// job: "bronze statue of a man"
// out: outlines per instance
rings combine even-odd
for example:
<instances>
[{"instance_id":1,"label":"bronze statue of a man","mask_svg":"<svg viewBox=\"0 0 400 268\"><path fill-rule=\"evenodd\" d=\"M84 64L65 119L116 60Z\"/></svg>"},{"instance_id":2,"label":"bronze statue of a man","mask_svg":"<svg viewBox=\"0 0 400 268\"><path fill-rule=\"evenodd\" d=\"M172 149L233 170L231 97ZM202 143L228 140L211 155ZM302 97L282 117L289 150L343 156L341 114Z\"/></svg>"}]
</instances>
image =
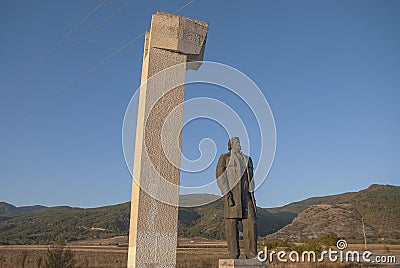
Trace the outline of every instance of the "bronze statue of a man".
<instances>
[{"instance_id":1,"label":"bronze statue of a man","mask_svg":"<svg viewBox=\"0 0 400 268\"><path fill-rule=\"evenodd\" d=\"M238 226L238 222L241 221L243 226L243 234L246 258L253 258L257 256L257 237L256 214L256 205L254 197L253 163L251 158L241 152L240 141L238 137L234 137L228 140L228 153L222 154L219 159L216 170L217 183L223 195L224 205L225 231L225 236L227 241L229 253L231 258L236 259L240 256Z\"/></svg>"}]
</instances>

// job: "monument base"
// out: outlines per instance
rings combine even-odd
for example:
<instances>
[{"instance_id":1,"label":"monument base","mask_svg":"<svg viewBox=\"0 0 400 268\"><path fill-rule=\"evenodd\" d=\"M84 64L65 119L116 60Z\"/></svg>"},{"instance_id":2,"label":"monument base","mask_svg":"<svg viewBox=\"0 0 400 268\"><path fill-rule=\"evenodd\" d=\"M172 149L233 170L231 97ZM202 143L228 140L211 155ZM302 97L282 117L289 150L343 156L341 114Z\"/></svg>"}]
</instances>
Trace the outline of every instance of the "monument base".
<instances>
[{"instance_id":1,"label":"monument base","mask_svg":"<svg viewBox=\"0 0 400 268\"><path fill-rule=\"evenodd\" d=\"M244 268L261 268L270 266L267 264L269 263L264 263L259 261L256 259L220 259L219 262L219 268L237 268L235 267Z\"/></svg>"}]
</instances>

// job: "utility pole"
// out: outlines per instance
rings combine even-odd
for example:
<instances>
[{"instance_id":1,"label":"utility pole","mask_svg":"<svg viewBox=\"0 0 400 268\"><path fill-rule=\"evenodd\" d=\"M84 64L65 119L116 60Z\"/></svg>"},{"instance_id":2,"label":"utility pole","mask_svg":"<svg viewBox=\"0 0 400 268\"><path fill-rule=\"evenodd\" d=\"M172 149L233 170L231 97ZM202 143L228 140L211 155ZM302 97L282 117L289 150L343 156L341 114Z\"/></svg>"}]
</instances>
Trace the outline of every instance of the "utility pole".
<instances>
[{"instance_id":1,"label":"utility pole","mask_svg":"<svg viewBox=\"0 0 400 268\"><path fill-rule=\"evenodd\" d=\"M361 217L362 219L363 232L364 240L364 244L366 251L367 249L367 244L366 237L365 226L364 222L363 217Z\"/></svg>"}]
</instances>

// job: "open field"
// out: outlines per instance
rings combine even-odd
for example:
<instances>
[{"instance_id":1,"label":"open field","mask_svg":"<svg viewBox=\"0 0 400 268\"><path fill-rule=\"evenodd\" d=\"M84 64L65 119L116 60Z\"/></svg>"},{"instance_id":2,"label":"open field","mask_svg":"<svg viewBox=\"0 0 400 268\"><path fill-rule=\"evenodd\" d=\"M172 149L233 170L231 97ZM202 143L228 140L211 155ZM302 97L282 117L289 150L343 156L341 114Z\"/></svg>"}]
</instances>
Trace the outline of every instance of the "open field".
<instances>
[{"instance_id":1,"label":"open field","mask_svg":"<svg viewBox=\"0 0 400 268\"><path fill-rule=\"evenodd\" d=\"M77 267L106 267L113 268L126 267L127 255L127 248L125 242L125 237L120 237L107 240L99 240L83 241L69 245L71 249L75 252L77 263ZM177 252L177 268L190 267L218 267L218 259L228 258L225 241L208 241L204 239L179 239L179 246ZM18 267L33 268L41 267L48 248L47 246L0 246L0 268ZM400 260L400 245L391 245L376 244L372 245L368 245L368 249L374 253L380 254L395 255L398 264ZM282 263L270 265L274 267L367 267L364 265L350 266L343 264L325 262L321 264L299 265L300 264L283 265ZM348 250L356 250L360 252L364 251L364 245L360 244L350 244ZM380 267L378 266L367 266L370 267ZM388 268L394 266L384 266Z\"/></svg>"},{"instance_id":2,"label":"open field","mask_svg":"<svg viewBox=\"0 0 400 268\"><path fill-rule=\"evenodd\" d=\"M75 254L77 262L77 267L106 267L113 268L126 267L127 257L128 252L126 247L110 246L75 246L71 248ZM2 246L0 249L0 267L3 268L16 267L35 268L40 267L47 251L47 246ZM225 248L178 248L177 253L177 267L217 267L219 258L228 258L227 253Z\"/></svg>"}]
</instances>

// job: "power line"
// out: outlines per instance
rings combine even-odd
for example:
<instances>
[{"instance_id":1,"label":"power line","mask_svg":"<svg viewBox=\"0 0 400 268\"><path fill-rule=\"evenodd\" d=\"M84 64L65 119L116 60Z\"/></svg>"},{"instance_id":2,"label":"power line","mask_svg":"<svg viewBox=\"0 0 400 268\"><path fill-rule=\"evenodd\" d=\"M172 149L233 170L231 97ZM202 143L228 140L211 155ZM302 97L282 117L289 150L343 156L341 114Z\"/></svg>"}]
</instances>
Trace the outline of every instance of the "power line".
<instances>
[{"instance_id":1,"label":"power line","mask_svg":"<svg viewBox=\"0 0 400 268\"><path fill-rule=\"evenodd\" d=\"M183 6L177 9L177 10L172 13L175 14L182 10L197 0L193 0L187 3Z\"/></svg>"},{"instance_id":2,"label":"power line","mask_svg":"<svg viewBox=\"0 0 400 268\"><path fill-rule=\"evenodd\" d=\"M122 51L133 44L135 42L141 37L145 35L146 31L145 31L132 39L128 42L99 62L95 65L79 75L79 76L73 79L65 85L55 92L48 97L42 102L23 116L21 118L19 121L23 121L31 115L45 106L53 99L68 89L77 82L104 64L117 55ZM172 13L175 14L179 12L197 0L192 0L187 3ZM7 128L0 131L0 133L3 132L12 127L12 125Z\"/></svg>"},{"instance_id":3,"label":"power line","mask_svg":"<svg viewBox=\"0 0 400 268\"><path fill-rule=\"evenodd\" d=\"M82 43L95 33L103 26L109 22L109 21L123 10L129 6L134 0L130 0L126 2L119 8L119 9L107 18L99 25L93 30L88 33L80 40L73 46L71 48L61 55L61 57L50 63L50 65L47 70L46 70L40 74L40 79L50 71L54 69L52 68L56 65L68 55L76 49L82 45ZM26 87L23 87L14 94L7 102L1 109L0 107L0 111L12 103L25 91L30 88L28 86L24 86Z\"/></svg>"},{"instance_id":4,"label":"power line","mask_svg":"<svg viewBox=\"0 0 400 268\"><path fill-rule=\"evenodd\" d=\"M32 72L33 68L35 67L43 61L50 53L61 45L64 40L76 30L90 17L108 0L104 0L93 9L79 22L65 34L64 35L60 40L43 54L38 60L28 67L29 68L16 79L17 80L14 84L14 86L3 91L0 95L0 96L5 94L9 91L14 89L17 84L25 78L28 74Z\"/></svg>"}]
</instances>

